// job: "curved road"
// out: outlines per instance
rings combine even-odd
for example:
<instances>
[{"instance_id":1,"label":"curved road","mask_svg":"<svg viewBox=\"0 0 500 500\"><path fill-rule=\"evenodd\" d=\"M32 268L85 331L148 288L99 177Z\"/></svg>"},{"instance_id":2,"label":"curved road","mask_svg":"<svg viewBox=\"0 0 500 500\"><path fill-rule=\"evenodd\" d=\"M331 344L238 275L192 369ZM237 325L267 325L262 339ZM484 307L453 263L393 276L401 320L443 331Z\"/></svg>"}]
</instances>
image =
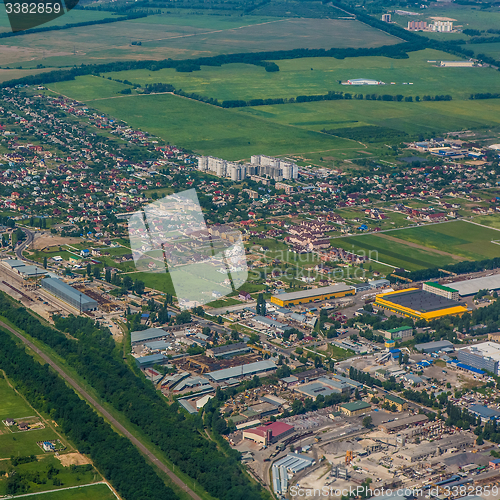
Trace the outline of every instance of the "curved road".
<instances>
[{"instance_id":1,"label":"curved road","mask_svg":"<svg viewBox=\"0 0 500 500\"><path fill-rule=\"evenodd\" d=\"M15 250L16 258L19 260L26 261L32 263L34 262L23 256L23 252L25 248L29 246L34 239L34 233L25 228L21 228L24 232L26 235L26 239L16 246Z\"/></svg>"},{"instance_id":2,"label":"curved road","mask_svg":"<svg viewBox=\"0 0 500 500\"><path fill-rule=\"evenodd\" d=\"M200 496L193 491L169 469L143 444L135 437L106 410L86 391L73 379L68 375L55 363L44 353L25 337L0 320L0 326L11 332L36 353L47 363L70 385L92 406L122 434L126 437L155 465L162 471L167 474L172 481L185 491L195 500L202 500Z\"/></svg>"}]
</instances>

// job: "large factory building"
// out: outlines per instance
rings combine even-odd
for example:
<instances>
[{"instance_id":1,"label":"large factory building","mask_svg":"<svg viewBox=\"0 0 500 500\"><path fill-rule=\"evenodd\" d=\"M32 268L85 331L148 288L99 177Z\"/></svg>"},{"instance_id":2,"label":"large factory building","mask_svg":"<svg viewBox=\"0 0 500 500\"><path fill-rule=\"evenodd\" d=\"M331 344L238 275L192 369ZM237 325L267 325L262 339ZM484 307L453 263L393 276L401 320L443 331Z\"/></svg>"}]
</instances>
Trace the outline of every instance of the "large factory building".
<instances>
[{"instance_id":1,"label":"large factory building","mask_svg":"<svg viewBox=\"0 0 500 500\"><path fill-rule=\"evenodd\" d=\"M45 278L41 280L41 286L50 293L74 307L82 312L96 310L98 307L98 302L85 295L57 278Z\"/></svg>"},{"instance_id":2,"label":"large factory building","mask_svg":"<svg viewBox=\"0 0 500 500\"><path fill-rule=\"evenodd\" d=\"M302 304L319 300L327 300L335 298L338 298L350 295L355 295L355 291L354 287L342 284L335 285L313 289L287 293L280 294L272 296L270 300L273 303L279 306L284 307L290 305Z\"/></svg>"},{"instance_id":3,"label":"large factory building","mask_svg":"<svg viewBox=\"0 0 500 500\"><path fill-rule=\"evenodd\" d=\"M432 293L415 288L411 288L403 290L377 295L375 303L375 306L416 319L424 319L428 321L447 316L460 315L460 316L469 310L459 302L447 298L443 296Z\"/></svg>"}]
</instances>

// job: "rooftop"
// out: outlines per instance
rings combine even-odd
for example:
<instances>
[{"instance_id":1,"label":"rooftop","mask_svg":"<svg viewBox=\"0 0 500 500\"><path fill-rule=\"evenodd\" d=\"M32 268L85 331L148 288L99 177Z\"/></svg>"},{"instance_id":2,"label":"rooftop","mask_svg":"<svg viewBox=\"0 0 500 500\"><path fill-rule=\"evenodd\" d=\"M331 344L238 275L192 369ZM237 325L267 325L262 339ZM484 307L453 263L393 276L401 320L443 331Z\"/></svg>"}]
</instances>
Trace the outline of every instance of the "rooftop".
<instances>
[{"instance_id":1,"label":"rooftop","mask_svg":"<svg viewBox=\"0 0 500 500\"><path fill-rule=\"evenodd\" d=\"M424 349L440 349L448 347L453 347L453 345L450 341L444 340L442 341L436 341L419 344L416 344L415 347L416 350L421 351Z\"/></svg>"},{"instance_id":2,"label":"rooftop","mask_svg":"<svg viewBox=\"0 0 500 500\"><path fill-rule=\"evenodd\" d=\"M384 399L394 402L395 404L399 404L402 405L406 402L404 400L396 396L385 394L384 397Z\"/></svg>"},{"instance_id":3,"label":"rooftop","mask_svg":"<svg viewBox=\"0 0 500 500\"><path fill-rule=\"evenodd\" d=\"M157 328L150 328L140 331L136 331L131 333L131 343L144 341L146 340L150 340L168 335L163 329Z\"/></svg>"},{"instance_id":4,"label":"rooftop","mask_svg":"<svg viewBox=\"0 0 500 500\"><path fill-rule=\"evenodd\" d=\"M486 289L487 290L496 290L500 289L500 274L489 276L474 279L461 281L448 284L448 286L454 290L458 291L461 296L471 295L476 293L480 290Z\"/></svg>"},{"instance_id":5,"label":"rooftop","mask_svg":"<svg viewBox=\"0 0 500 500\"><path fill-rule=\"evenodd\" d=\"M219 370L207 373L206 375L216 381L222 381L242 376L251 375L261 372L268 371L276 369L276 364L270 359L261 361Z\"/></svg>"},{"instance_id":6,"label":"rooftop","mask_svg":"<svg viewBox=\"0 0 500 500\"><path fill-rule=\"evenodd\" d=\"M390 333L395 333L403 331L412 330L413 330L413 327L411 326L402 326L393 329L387 330Z\"/></svg>"},{"instance_id":7,"label":"rooftop","mask_svg":"<svg viewBox=\"0 0 500 500\"><path fill-rule=\"evenodd\" d=\"M371 408L370 404L367 403L363 401L356 401L354 402L346 403L341 405L341 407L349 411L356 411L358 410Z\"/></svg>"},{"instance_id":8,"label":"rooftop","mask_svg":"<svg viewBox=\"0 0 500 500\"><path fill-rule=\"evenodd\" d=\"M55 278L45 278L41 280L42 287L46 286L51 287L60 291L64 293L68 297L77 302L81 302L82 305L87 304L94 304L97 308L97 302L59 279Z\"/></svg>"},{"instance_id":9,"label":"rooftop","mask_svg":"<svg viewBox=\"0 0 500 500\"><path fill-rule=\"evenodd\" d=\"M211 348L211 350L214 354L214 355L226 353L243 349L248 349L248 345L244 342L240 342L238 343L225 345Z\"/></svg>"},{"instance_id":10,"label":"rooftop","mask_svg":"<svg viewBox=\"0 0 500 500\"><path fill-rule=\"evenodd\" d=\"M154 354L136 358L136 362L140 365L152 363L157 362L162 362L168 358L162 354L158 353L159 354Z\"/></svg>"},{"instance_id":11,"label":"rooftop","mask_svg":"<svg viewBox=\"0 0 500 500\"><path fill-rule=\"evenodd\" d=\"M489 407L476 404L472 404L474 405L469 406L469 411L470 411L479 415L482 417L491 419L494 418L499 418L500 416L500 411L497 410Z\"/></svg>"},{"instance_id":12,"label":"rooftop","mask_svg":"<svg viewBox=\"0 0 500 500\"><path fill-rule=\"evenodd\" d=\"M430 312L460 306L461 302L454 301L445 297L417 289L402 292L392 293L382 296L384 300L415 311L426 312Z\"/></svg>"},{"instance_id":13,"label":"rooftop","mask_svg":"<svg viewBox=\"0 0 500 500\"><path fill-rule=\"evenodd\" d=\"M456 291L455 289L445 286L441 285L438 283L433 282L429 281L430 282L425 282L425 284L434 288L435 288L452 293Z\"/></svg>"},{"instance_id":14,"label":"rooftop","mask_svg":"<svg viewBox=\"0 0 500 500\"><path fill-rule=\"evenodd\" d=\"M274 296L275 297L285 301L288 300L295 300L303 298L309 298L321 295L326 295L336 293L347 292L345 291L353 290L354 287L343 284L338 284L325 287L300 291L279 294Z\"/></svg>"}]
</instances>

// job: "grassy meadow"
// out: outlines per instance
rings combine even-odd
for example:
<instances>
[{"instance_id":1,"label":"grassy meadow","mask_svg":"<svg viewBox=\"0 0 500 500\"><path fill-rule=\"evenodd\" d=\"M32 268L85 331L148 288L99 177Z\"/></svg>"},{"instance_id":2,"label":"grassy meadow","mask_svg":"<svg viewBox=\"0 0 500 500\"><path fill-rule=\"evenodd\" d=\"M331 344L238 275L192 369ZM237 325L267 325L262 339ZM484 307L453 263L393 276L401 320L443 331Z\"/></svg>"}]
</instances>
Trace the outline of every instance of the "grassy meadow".
<instances>
[{"instance_id":1,"label":"grassy meadow","mask_svg":"<svg viewBox=\"0 0 500 500\"><path fill-rule=\"evenodd\" d=\"M432 267L456 263L457 261L450 256L441 255L425 250L410 247L403 242L399 243L385 239L382 236L374 234L369 234L360 236L336 238L331 240L332 246L341 248L359 254L363 253L373 259L385 264L396 267L401 267L410 271ZM397 232L387 233L393 236Z\"/></svg>"},{"instance_id":2,"label":"grassy meadow","mask_svg":"<svg viewBox=\"0 0 500 500\"><path fill-rule=\"evenodd\" d=\"M402 267L411 271L425 268L457 263L461 260L480 260L498 257L500 253L500 247L490 241L494 240L500 240L500 231L484 227L465 221L454 221L450 222L435 224L389 231L383 234L371 234L349 237L335 238L331 240L333 246L339 247L358 253L363 252L372 258L395 267Z\"/></svg>"},{"instance_id":3,"label":"grassy meadow","mask_svg":"<svg viewBox=\"0 0 500 500\"><path fill-rule=\"evenodd\" d=\"M411 102L413 103L399 102L364 101L352 100L329 101L281 105L239 108L240 113L262 118L278 123L319 131L324 129L331 130L362 126L372 126L385 127L418 136L420 134L432 135L448 131L487 127L497 127L500 123L500 101L494 99L485 101Z\"/></svg>"},{"instance_id":4,"label":"grassy meadow","mask_svg":"<svg viewBox=\"0 0 500 500\"><path fill-rule=\"evenodd\" d=\"M32 417L37 415L34 409L29 406L21 396L10 387L6 379L0 377L0 458L8 458L12 456L19 456L35 454L36 455L43 453L37 442L42 441L59 439L59 437L51 428L37 429L21 432L15 427L10 428L5 426L1 421L7 418L19 419L25 417Z\"/></svg>"},{"instance_id":5,"label":"grassy meadow","mask_svg":"<svg viewBox=\"0 0 500 500\"><path fill-rule=\"evenodd\" d=\"M169 58L180 59L229 53L274 50L287 50L295 48L372 47L399 43L400 39L356 21L324 19L299 19L262 16L231 16L172 14L165 13L144 18L105 24L79 27L58 31L30 34L2 39L0 46L0 64L11 67L34 68L39 64L49 67L61 67L84 64L94 64L125 60L157 60ZM93 19L84 11L73 11L52 22L63 24ZM109 12L101 12L99 18L114 16ZM0 28L7 29L6 19L0 20ZM141 45L131 45L132 41L141 42Z\"/></svg>"},{"instance_id":6,"label":"grassy meadow","mask_svg":"<svg viewBox=\"0 0 500 500\"><path fill-rule=\"evenodd\" d=\"M470 260L477 260L493 258L500 256L500 247L490 241L495 240L500 240L500 233L498 230L490 229L464 221L455 221L449 223L432 225L415 228L409 228L391 232L390 235L402 240L423 245L431 249L443 250L463 257Z\"/></svg>"},{"instance_id":7,"label":"grassy meadow","mask_svg":"<svg viewBox=\"0 0 500 500\"><path fill-rule=\"evenodd\" d=\"M52 492L49 494L43 494L43 496L36 494L30 495L23 497L26 500L116 500L116 497L109 487L105 484L90 484L78 488Z\"/></svg>"},{"instance_id":8,"label":"grassy meadow","mask_svg":"<svg viewBox=\"0 0 500 500\"><path fill-rule=\"evenodd\" d=\"M313 151L321 151L352 150L361 148L358 143L293 126L276 124L260 117L256 117L233 110L228 110L173 95L135 95L100 100L92 102L92 107L126 121L130 126L144 130L156 135L173 144L207 154L213 154L231 160L248 158L257 151L261 154L276 154L280 155ZM62 94L77 98L71 91L72 82L62 82L48 88L57 89Z\"/></svg>"},{"instance_id":9,"label":"grassy meadow","mask_svg":"<svg viewBox=\"0 0 500 500\"><path fill-rule=\"evenodd\" d=\"M456 100L468 98L471 93L480 92L487 92L500 85L500 73L490 68L439 68L428 60L452 60L461 58L439 51L427 49L409 53L409 59L393 59L386 57L362 57L341 59L329 58L306 58L276 61L280 68L279 72L268 73L261 67L245 64L230 64L219 67L202 66L202 70L189 73L181 73L171 69L162 69L158 71L137 70L109 73L104 75L142 85L161 82L171 84L178 89L222 100L240 99L247 100L261 98L289 98L302 95L325 94L329 91L339 91L355 93L400 94L405 96L442 95L450 94ZM383 81L388 85L377 87L349 87L340 85L339 82L355 78L367 78Z\"/></svg>"}]
</instances>

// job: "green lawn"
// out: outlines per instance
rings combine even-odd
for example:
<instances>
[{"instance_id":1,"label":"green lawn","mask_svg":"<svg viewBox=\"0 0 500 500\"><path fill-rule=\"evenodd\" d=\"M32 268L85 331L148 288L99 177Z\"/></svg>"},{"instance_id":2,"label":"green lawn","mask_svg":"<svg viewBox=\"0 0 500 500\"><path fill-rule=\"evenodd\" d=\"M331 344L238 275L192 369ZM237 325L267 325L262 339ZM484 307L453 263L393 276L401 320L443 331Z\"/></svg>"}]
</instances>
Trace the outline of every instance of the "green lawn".
<instances>
[{"instance_id":1,"label":"green lawn","mask_svg":"<svg viewBox=\"0 0 500 500\"><path fill-rule=\"evenodd\" d=\"M33 462L16 466L16 470L17 474L34 474L39 473L41 478L46 480L46 483L38 484L28 480L29 488L28 493L37 493L54 489L84 485L88 485L94 482L103 480L94 468L88 471L79 471L73 470L69 467L62 466L60 461L52 455L48 455L35 462ZM59 470L57 477L60 481L60 485L54 486L53 481L47 478L47 471L49 467L53 467ZM0 494L5 494L5 490L7 479L0 479ZM48 493L41 498L52 498L53 493ZM67 498L74 498L69 495L71 490L67 490Z\"/></svg>"},{"instance_id":2,"label":"green lawn","mask_svg":"<svg viewBox=\"0 0 500 500\"><path fill-rule=\"evenodd\" d=\"M90 485L80 488L55 492L51 492L50 494L36 495L30 495L24 498L27 500L116 500L116 497L106 484L97 484L95 485Z\"/></svg>"},{"instance_id":3,"label":"green lawn","mask_svg":"<svg viewBox=\"0 0 500 500\"><path fill-rule=\"evenodd\" d=\"M43 453L43 451L36 443L42 441L56 440L60 437L50 428L46 427L45 429L24 431L24 432L7 433L0 435L0 458L7 458L13 456L22 456L34 454L38 455Z\"/></svg>"},{"instance_id":4,"label":"green lawn","mask_svg":"<svg viewBox=\"0 0 500 500\"><path fill-rule=\"evenodd\" d=\"M8 384L7 380L1 376L0 381L0 421L9 418L14 418L32 416L36 415L36 412L25 402L23 398L14 391ZM0 422L0 429L4 430L5 429L4 425Z\"/></svg>"},{"instance_id":5,"label":"green lawn","mask_svg":"<svg viewBox=\"0 0 500 500\"><path fill-rule=\"evenodd\" d=\"M201 71L189 73L180 73L172 69L164 69L154 72L146 70L137 70L109 73L105 75L143 85L149 83L169 83L177 88L222 100L239 99L248 100L258 98L289 98L302 95L325 94L329 91L339 91L359 93L400 94L407 96L440 95L450 94L455 99L464 99L474 92L487 92L500 85L500 73L492 69L480 68L440 68L426 61L433 60L452 60L461 58L439 51L428 49L409 53L409 59L393 59L385 57L362 57L341 59L329 58L306 58L276 61L280 68L279 72L268 73L261 67L244 64L230 64L219 67L202 67ZM345 87L337 82L355 78L367 78L384 81L389 85L379 87ZM402 85L410 82L414 85Z\"/></svg>"}]
</instances>

